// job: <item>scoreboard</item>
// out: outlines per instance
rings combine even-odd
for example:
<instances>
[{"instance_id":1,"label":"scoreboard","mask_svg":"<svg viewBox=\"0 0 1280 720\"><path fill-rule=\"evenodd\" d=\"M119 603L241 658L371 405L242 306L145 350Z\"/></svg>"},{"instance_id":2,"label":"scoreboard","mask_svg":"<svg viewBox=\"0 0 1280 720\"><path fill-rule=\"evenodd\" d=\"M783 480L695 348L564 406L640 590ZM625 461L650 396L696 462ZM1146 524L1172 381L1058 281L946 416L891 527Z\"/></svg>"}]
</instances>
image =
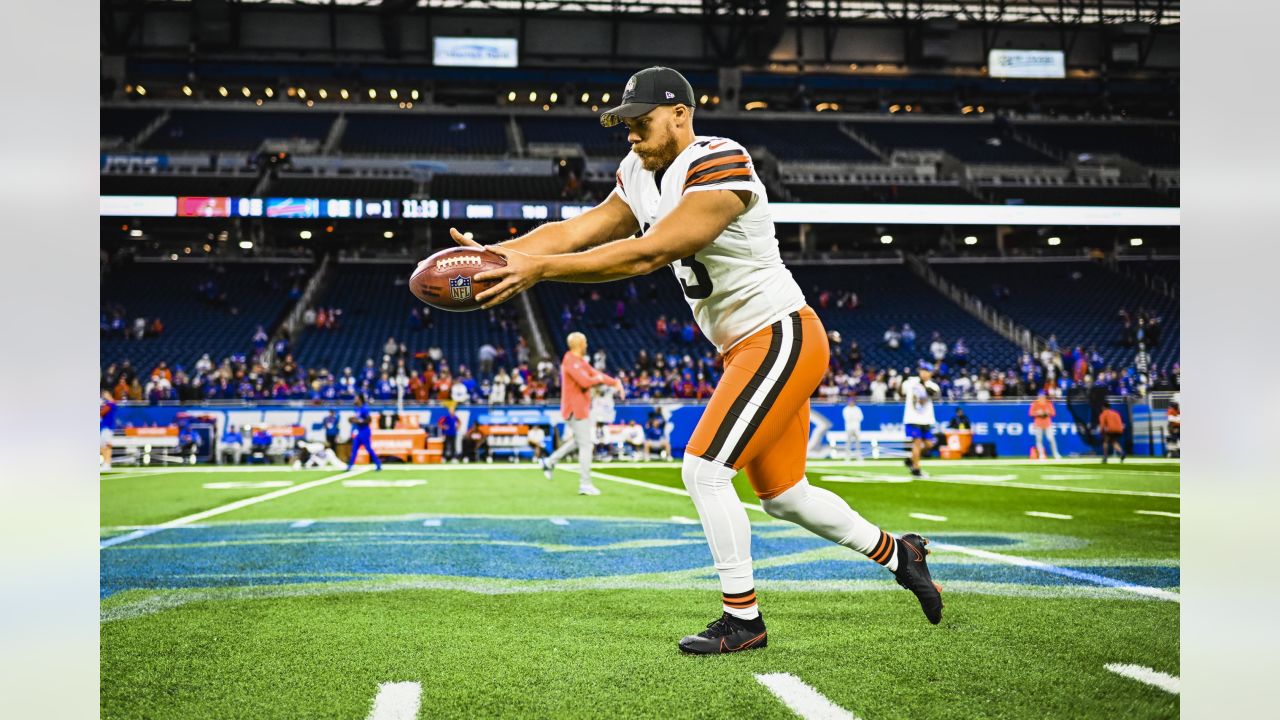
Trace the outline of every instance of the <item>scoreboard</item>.
<instances>
[{"instance_id":1,"label":"scoreboard","mask_svg":"<svg viewBox=\"0 0 1280 720\"><path fill-rule=\"evenodd\" d=\"M154 217L329 219L370 219L393 218L416 219L525 220L561 220L576 216L593 206L579 203L532 201L488 201L406 198L345 198L186 196L101 196L100 201L100 216Z\"/></svg>"}]
</instances>

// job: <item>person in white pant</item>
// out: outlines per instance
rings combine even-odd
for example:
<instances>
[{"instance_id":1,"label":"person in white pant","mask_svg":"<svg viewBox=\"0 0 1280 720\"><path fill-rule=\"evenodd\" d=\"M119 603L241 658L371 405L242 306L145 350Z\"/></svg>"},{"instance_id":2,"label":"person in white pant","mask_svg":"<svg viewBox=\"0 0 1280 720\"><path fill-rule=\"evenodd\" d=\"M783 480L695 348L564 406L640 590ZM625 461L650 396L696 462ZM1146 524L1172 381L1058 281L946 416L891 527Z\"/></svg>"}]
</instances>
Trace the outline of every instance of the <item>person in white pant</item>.
<instances>
[{"instance_id":1,"label":"person in white pant","mask_svg":"<svg viewBox=\"0 0 1280 720\"><path fill-rule=\"evenodd\" d=\"M299 441L296 446L297 450L292 467L295 469L319 467L334 467L341 468L346 466L337 458L335 453L323 442Z\"/></svg>"},{"instance_id":2,"label":"person in white pant","mask_svg":"<svg viewBox=\"0 0 1280 720\"><path fill-rule=\"evenodd\" d=\"M590 389L598 385L611 384L621 395L624 390L620 381L594 368L587 359L587 338L582 332L573 332L567 336L568 351L564 355L561 365L561 413L573 438L564 442L547 458L541 460L541 466L548 480L552 479L555 465L575 449L578 453L579 474L579 495L599 495L600 491L593 484L589 473L594 450L594 421L591 414Z\"/></svg>"},{"instance_id":3,"label":"person in white pant","mask_svg":"<svg viewBox=\"0 0 1280 720\"><path fill-rule=\"evenodd\" d=\"M853 459L856 451L856 458L858 462L864 461L860 441L860 431L863 418L863 411L857 406L855 397L851 394L848 399L847 405L842 409L842 413L845 425L846 439L846 451L848 459Z\"/></svg>"}]
</instances>

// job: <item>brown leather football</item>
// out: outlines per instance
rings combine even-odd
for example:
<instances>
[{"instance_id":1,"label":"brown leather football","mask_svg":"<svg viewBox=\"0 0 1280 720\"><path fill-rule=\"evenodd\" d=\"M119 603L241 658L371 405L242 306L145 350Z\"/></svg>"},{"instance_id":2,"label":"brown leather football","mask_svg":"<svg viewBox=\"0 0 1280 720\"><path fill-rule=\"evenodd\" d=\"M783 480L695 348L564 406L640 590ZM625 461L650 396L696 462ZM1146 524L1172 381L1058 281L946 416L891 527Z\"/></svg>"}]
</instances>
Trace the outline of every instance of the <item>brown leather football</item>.
<instances>
[{"instance_id":1,"label":"brown leather football","mask_svg":"<svg viewBox=\"0 0 1280 720\"><path fill-rule=\"evenodd\" d=\"M475 295L493 286L496 282L475 282L473 276L484 271L505 266L507 262L501 256L485 250L459 246L439 251L420 263L411 276L409 286L415 296L428 305L445 311L462 312L477 310L480 306L475 300Z\"/></svg>"}]
</instances>

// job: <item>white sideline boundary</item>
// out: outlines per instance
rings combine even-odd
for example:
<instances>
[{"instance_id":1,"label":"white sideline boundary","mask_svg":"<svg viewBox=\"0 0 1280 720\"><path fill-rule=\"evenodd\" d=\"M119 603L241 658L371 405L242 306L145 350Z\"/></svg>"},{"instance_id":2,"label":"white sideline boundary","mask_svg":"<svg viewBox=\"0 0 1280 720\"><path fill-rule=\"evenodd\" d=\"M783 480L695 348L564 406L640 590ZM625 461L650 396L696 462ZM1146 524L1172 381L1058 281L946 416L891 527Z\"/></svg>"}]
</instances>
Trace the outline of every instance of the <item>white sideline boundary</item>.
<instances>
[{"instance_id":1,"label":"white sideline boundary","mask_svg":"<svg viewBox=\"0 0 1280 720\"><path fill-rule=\"evenodd\" d=\"M1180 602L1180 593L1144 586L1136 585L1104 576L1057 566L1030 559L945 543L933 543L932 548L955 552L994 561L1038 570L1092 583L1096 585L1113 588L1162 600ZM688 492L684 490L633 479L598 472L593 470L590 474L596 478L688 497ZM766 512L760 505L743 502L742 507L762 513Z\"/></svg>"},{"instance_id":2,"label":"white sideline boundary","mask_svg":"<svg viewBox=\"0 0 1280 720\"><path fill-rule=\"evenodd\" d=\"M224 505L149 527L139 529L127 534L113 537L100 541L100 550L152 534L161 530L188 525L215 516L312 488L328 484L364 473L369 467L362 467L305 483L279 489L272 492L246 498Z\"/></svg>"},{"instance_id":3,"label":"white sideline boundary","mask_svg":"<svg viewBox=\"0 0 1280 720\"><path fill-rule=\"evenodd\" d=\"M755 679L788 707L793 713L806 720L858 720L853 714L832 702L818 691L790 673L755 674Z\"/></svg>"},{"instance_id":4,"label":"white sideline boundary","mask_svg":"<svg viewBox=\"0 0 1280 720\"><path fill-rule=\"evenodd\" d=\"M420 682L412 681L404 682L385 682L380 684L367 720L415 720L420 707L422 690Z\"/></svg>"},{"instance_id":5,"label":"white sideline boundary","mask_svg":"<svg viewBox=\"0 0 1280 720\"><path fill-rule=\"evenodd\" d=\"M1175 695L1180 695L1180 677L1171 675L1143 666L1130 664L1108 663L1105 668L1114 673L1160 689Z\"/></svg>"}]
</instances>

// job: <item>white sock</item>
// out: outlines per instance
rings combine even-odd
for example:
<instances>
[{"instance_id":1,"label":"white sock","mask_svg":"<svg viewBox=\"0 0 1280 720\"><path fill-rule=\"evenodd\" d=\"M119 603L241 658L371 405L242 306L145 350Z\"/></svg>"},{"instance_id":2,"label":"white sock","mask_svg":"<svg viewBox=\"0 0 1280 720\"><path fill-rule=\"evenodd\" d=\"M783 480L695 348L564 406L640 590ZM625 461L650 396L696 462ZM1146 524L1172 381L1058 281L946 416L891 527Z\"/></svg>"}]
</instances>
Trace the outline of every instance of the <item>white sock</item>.
<instances>
[{"instance_id":1,"label":"white sock","mask_svg":"<svg viewBox=\"0 0 1280 720\"><path fill-rule=\"evenodd\" d=\"M896 544L892 536L866 520L837 495L825 489L811 486L805 478L798 483L773 499L761 500L762 507L771 516L795 523L826 539L864 554L893 571L897 569Z\"/></svg>"},{"instance_id":2,"label":"white sock","mask_svg":"<svg viewBox=\"0 0 1280 720\"><path fill-rule=\"evenodd\" d=\"M731 468L686 453L683 460L682 477L700 518L722 586L722 605L725 612L742 619L756 619L759 615L754 588L750 548L751 539L749 520L732 484L735 471Z\"/></svg>"}]
</instances>

